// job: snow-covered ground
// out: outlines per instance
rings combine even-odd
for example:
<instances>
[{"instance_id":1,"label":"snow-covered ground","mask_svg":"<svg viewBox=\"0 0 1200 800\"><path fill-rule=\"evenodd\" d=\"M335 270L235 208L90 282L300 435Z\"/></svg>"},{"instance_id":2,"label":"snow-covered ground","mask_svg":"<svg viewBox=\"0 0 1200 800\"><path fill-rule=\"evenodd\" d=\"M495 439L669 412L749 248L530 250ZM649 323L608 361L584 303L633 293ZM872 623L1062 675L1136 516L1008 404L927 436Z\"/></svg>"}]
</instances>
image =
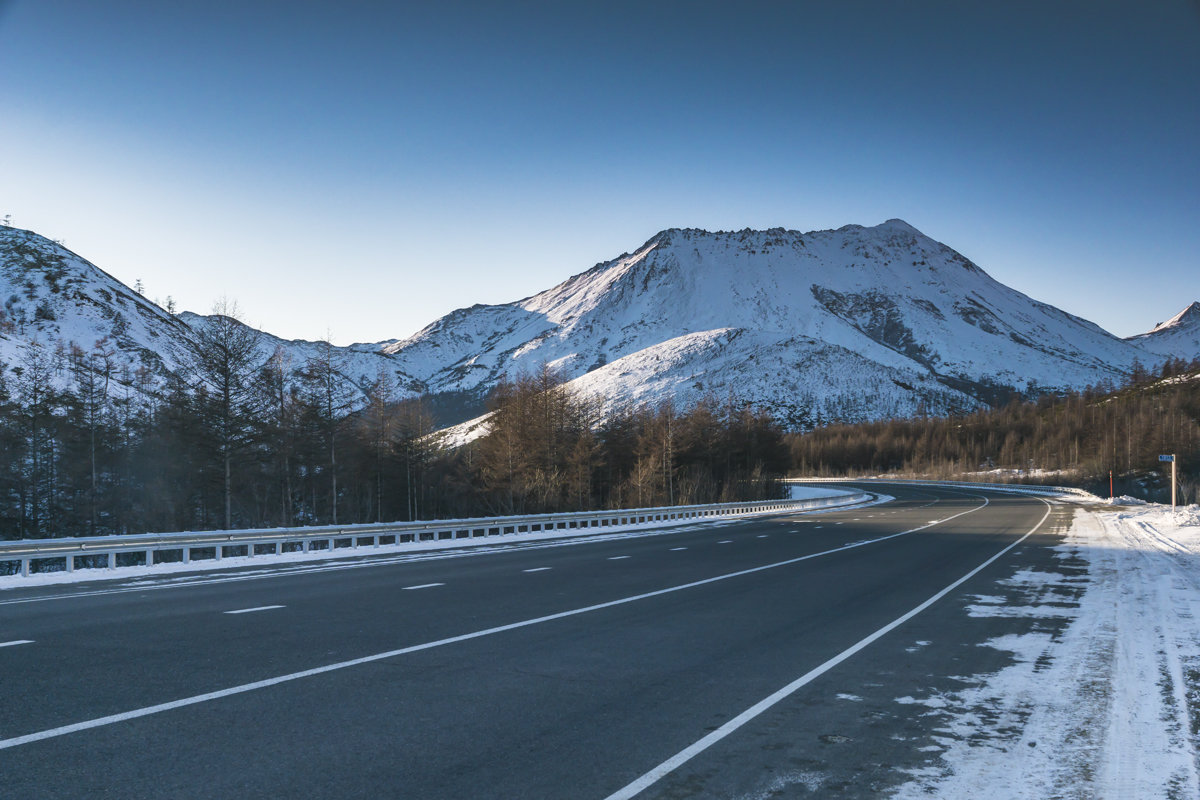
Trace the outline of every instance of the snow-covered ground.
<instances>
[{"instance_id":1,"label":"snow-covered ground","mask_svg":"<svg viewBox=\"0 0 1200 800\"><path fill-rule=\"evenodd\" d=\"M98 568L34 573L28 576L0 575L0 591L38 586L78 583L93 581L154 580L166 576L181 576L184 580L198 573L221 573L248 568L271 570L280 567L296 566L301 568L319 562L335 562L350 559L360 562L372 561L376 558L388 561L458 556L513 548L585 544L591 542L662 535L737 523L747 518L780 513L776 511L753 511L725 518L681 521L674 524L642 523L609 526L591 533L578 529L529 532L493 537L410 542L357 548L343 548L242 556L226 556L220 560L210 559L193 561L187 564L176 562L108 569ZM793 500L846 497L857 492L830 488L791 486ZM805 510L804 514L817 514L884 504L894 500L892 496L876 493L873 499Z\"/></svg>"},{"instance_id":2,"label":"snow-covered ground","mask_svg":"<svg viewBox=\"0 0 1200 800\"><path fill-rule=\"evenodd\" d=\"M1056 549L1062 572L1021 570L1007 582L1021 602L1000 596L975 596L967 610L972 617L1017 617L1068 622L1064 628L1048 624L1022 635L1002 636L985 644L1011 653L1015 663L995 674L964 677L962 691L897 701L939 718L940 757L896 793L894 798L967 798L1003 800L1055 798L1200 798L1197 757L1200 740L1200 505L1177 509L1145 503L1136 507L1078 510L1066 541ZM1086 571L1069 566L1086 564Z\"/></svg>"},{"instance_id":3,"label":"snow-covered ground","mask_svg":"<svg viewBox=\"0 0 1200 800\"><path fill-rule=\"evenodd\" d=\"M855 491L835 489L818 485L808 485L790 484L788 487L790 491L790 499L795 500L799 500L850 495L855 493Z\"/></svg>"}]
</instances>

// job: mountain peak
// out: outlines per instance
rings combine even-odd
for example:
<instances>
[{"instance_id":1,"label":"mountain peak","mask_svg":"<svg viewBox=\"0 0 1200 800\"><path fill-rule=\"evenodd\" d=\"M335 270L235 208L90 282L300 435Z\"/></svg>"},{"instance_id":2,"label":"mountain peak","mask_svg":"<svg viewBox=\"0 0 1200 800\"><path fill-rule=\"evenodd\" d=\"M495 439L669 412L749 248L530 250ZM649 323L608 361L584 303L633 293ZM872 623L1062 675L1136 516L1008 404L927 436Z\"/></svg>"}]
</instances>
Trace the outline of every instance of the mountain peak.
<instances>
[{"instance_id":1,"label":"mountain peak","mask_svg":"<svg viewBox=\"0 0 1200 800\"><path fill-rule=\"evenodd\" d=\"M874 226L848 224L834 230L815 229L805 232L780 226L768 228L745 228L737 230L711 230L688 227L674 227L663 229L647 240L637 252L652 246L669 245L676 241L713 240L719 241L736 239L742 242L757 241L765 237L776 241L789 239L800 241L822 234L861 234L865 232L891 236L925 237L921 231L900 218L892 218Z\"/></svg>"},{"instance_id":2,"label":"mountain peak","mask_svg":"<svg viewBox=\"0 0 1200 800\"><path fill-rule=\"evenodd\" d=\"M1189 361L1200 356L1200 302L1192 302L1175 316L1157 325L1148 332L1129 337L1127 340L1158 356L1180 358Z\"/></svg>"},{"instance_id":3,"label":"mountain peak","mask_svg":"<svg viewBox=\"0 0 1200 800\"><path fill-rule=\"evenodd\" d=\"M896 218L891 218L877 226L876 229L890 230L900 232L916 235L921 235L920 231L902 219Z\"/></svg>"},{"instance_id":4,"label":"mountain peak","mask_svg":"<svg viewBox=\"0 0 1200 800\"><path fill-rule=\"evenodd\" d=\"M1200 326L1200 301L1194 301L1173 317L1166 321L1160 323L1153 328L1149 333L1154 333L1179 328L1185 326Z\"/></svg>"}]
</instances>

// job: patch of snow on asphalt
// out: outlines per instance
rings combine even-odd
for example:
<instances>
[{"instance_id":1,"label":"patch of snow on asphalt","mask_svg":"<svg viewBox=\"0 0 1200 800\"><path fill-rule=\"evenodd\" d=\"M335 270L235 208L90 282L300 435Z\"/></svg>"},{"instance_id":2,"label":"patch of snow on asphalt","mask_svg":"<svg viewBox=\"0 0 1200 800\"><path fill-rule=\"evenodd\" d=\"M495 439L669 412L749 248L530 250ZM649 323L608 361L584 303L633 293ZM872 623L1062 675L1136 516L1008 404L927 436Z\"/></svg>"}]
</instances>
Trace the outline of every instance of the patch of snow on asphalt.
<instances>
[{"instance_id":1,"label":"patch of snow on asphalt","mask_svg":"<svg viewBox=\"0 0 1200 800\"><path fill-rule=\"evenodd\" d=\"M791 771L772 778L766 787L752 794L739 795L735 800L770 800L779 796L791 787L796 786L803 786L807 794L817 792L827 777L820 773L808 771Z\"/></svg>"},{"instance_id":2,"label":"patch of snow on asphalt","mask_svg":"<svg viewBox=\"0 0 1200 800\"><path fill-rule=\"evenodd\" d=\"M855 494L855 491L839 489L827 488L820 485L810 486L792 483L788 485L791 500L796 500L811 499L835 496L842 496Z\"/></svg>"},{"instance_id":3,"label":"patch of snow on asphalt","mask_svg":"<svg viewBox=\"0 0 1200 800\"><path fill-rule=\"evenodd\" d=\"M1058 547L1061 562L1083 560L1089 569L1086 578L1025 569L1007 582L1021 597L1020 605L998 605L993 596L972 596L971 616L1042 617L1050 624L1026 634L999 637L984 644L1012 653L1013 663L995 674L974 676L962 690L926 698L898 697L898 704L926 706L940 720L935 741L947 749L896 791L893 798L974 798L978 800L1040 800L1044 798L1200 798L1197 758L1200 747L1200 507L1193 506L1174 512L1160 505L1143 505L1131 510L1078 511L1065 543ZM1054 620L1070 620L1058 634Z\"/></svg>"}]
</instances>

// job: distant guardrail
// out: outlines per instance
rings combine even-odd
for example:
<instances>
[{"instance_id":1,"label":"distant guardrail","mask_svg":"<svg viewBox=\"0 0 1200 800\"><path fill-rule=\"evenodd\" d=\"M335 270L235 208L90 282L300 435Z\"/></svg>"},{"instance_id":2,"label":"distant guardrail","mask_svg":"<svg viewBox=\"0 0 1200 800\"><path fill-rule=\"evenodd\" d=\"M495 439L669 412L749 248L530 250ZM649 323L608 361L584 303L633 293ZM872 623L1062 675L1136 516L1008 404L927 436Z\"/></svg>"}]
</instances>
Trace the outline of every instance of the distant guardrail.
<instances>
[{"instance_id":1,"label":"distant guardrail","mask_svg":"<svg viewBox=\"0 0 1200 800\"><path fill-rule=\"evenodd\" d=\"M1098 499L1096 495L1074 487L1047 486L967 481L944 481L909 479L867 478L787 478L782 482L801 484L809 483L868 484L872 483L923 486L935 486L953 488L982 488L990 490L1024 494L1049 495L1069 495L1092 500Z\"/></svg>"},{"instance_id":2,"label":"distant guardrail","mask_svg":"<svg viewBox=\"0 0 1200 800\"><path fill-rule=\"evenodd\" d=\"M450 540L475 540L552 531L602 532L616 527L647 526L698 519L739 517L853 505L870 499L865 492L834 497L530 515L336 526L303 527L24 540L0 542L0 565L24 577L39 571L74 571L78 568L99 569L205 560L301 552L326 553L343 549Z\"/></svg>"}]
</instances>

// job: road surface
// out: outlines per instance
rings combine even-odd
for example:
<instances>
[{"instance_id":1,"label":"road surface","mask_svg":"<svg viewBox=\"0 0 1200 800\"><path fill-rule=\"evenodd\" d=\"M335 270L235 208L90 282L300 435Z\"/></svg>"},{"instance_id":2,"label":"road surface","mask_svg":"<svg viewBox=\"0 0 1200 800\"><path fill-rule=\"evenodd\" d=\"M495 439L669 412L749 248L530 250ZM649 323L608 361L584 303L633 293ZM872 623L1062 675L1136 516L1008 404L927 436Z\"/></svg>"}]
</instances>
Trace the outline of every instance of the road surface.
<instances>
[{"instance_id":1,"label":"road surface","mask_svg":"<svg viewBox=\"0 0 1200 800\"><path fill-rule=\"evenodd\" d=\"M972 596L1004 594L1003 581L1020 568L1048 568L1071 507L992 492L871 485L896 500L864 508L682 526L593 542L569 541L408 558L355 558L317 564L13 590L0 593L0 798L493 798L876 797L936 756L938 731L901 698L925 695L959 676L998 670L1009 656L979 643L1031 623L1016 619L969 620L964 610Z\"/></svg>"}]
</instances>

